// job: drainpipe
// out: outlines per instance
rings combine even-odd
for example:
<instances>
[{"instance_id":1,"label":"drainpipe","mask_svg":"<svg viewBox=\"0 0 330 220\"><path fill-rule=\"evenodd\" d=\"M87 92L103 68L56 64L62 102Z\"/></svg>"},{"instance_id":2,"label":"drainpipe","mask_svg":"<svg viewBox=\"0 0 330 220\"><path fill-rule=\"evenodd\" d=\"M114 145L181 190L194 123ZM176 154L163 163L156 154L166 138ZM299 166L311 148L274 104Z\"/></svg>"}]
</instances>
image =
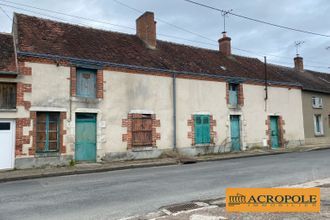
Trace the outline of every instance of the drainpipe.
<instances>
[{"instance_id":1,"label":"drainpipe","mask_svg":"<svg viewBox=\"0 0 330 220\"><path fill-rule=\"evenodd\" d=\"M267 111L267 107L268 93L268 80L267 65L267 59L265 55L264 57L264 66L265 82L265 100L264 98L265 102L265 112Z\"/></svg>"},{"instance_id":2,"label":"drainpipe","mask_svg":"<svg viewBox=\"0 0 330 220\"><path fill-rule=\"evenodd\" d=\"M173 87L172 85L173 92L172 90L173 94L173 151L176 151L177 150L176 141L176 73L173 73Z\"/></svg>"}]
</instances>

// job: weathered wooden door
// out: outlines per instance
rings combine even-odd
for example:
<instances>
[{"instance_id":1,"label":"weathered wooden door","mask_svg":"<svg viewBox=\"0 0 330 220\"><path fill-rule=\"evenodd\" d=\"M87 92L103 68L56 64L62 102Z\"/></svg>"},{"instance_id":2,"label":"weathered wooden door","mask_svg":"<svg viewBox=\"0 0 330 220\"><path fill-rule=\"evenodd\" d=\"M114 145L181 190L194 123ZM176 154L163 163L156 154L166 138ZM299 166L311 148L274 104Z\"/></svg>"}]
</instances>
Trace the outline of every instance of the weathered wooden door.
<instances>
[{"instance_id":1,"label":"weathered wooden door","mask_svg":"<svg viewBox=\"0 0 330 220\"><path fill-rule=\"evenodd\" d=\"M9 120L1 121L0 119L0 170L3 169L13 169L14 167L14 136L15 130L14 121L7 121Z\"/></svg>"},{"instance_id":2,"label":"weathered wooden door","mask_svg":"<svg viewBox=\"0 0 330 220\"><path fill-rule=\"evenodd\" d=\"M96 114L80 113L76 115L76 134L75 155L75 160L79 162L79 161L94 162L96 161Z\"/></svg>"},{"instance_id":3,"label":"weathered wooden door","mask_svg":"<svg viewBox=\"0 0 330 220\"><path fill-rule=\"evenodd\" d=\"M194 116L195 136L195 143L198 144L209 144L210 142L210 126L209 115L196 115Z\"/></svg>"},{"instance_id":4,"label":"weathered wooden door","mask_svg":"<svg viewBox=\"0 0 330 220\"><path fill-rule=\"evenodd\" d=\"M271 147L274 148L278 148L279 146L279 136L278 121L278 117L276 116L270 116L270 124L271 140Z\"/></svg>"},{"instance_id":5,"label":"weathered wooden door","mask_svg":"<svg viewBox=\"0 0 330 220\"><path fill-rule=\"evenodd\" d=\"M240 131L240 116L236 115L232 115L230 116L231 134L231 140L232 150L235 151L240 151L241 149Z\"/></svg>"}]
</instances>

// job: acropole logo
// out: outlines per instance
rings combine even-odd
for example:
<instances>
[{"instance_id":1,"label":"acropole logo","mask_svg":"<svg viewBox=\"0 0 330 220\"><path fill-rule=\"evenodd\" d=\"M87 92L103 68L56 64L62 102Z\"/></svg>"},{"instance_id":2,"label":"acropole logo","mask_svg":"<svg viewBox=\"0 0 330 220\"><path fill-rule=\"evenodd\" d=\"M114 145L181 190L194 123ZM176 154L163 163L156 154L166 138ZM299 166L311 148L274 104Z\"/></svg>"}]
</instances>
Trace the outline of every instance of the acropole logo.
<instances>
[{"instance_id":1,"label":"acropole logo","mask_svg":"<svg viewBox=\"0 0 330 220\"><path fill-rule=\"evenodd\" d=\"M228 188L226 191L226 210L229 212L320 212L320 188Z\"/></svg>"}]
</instances>

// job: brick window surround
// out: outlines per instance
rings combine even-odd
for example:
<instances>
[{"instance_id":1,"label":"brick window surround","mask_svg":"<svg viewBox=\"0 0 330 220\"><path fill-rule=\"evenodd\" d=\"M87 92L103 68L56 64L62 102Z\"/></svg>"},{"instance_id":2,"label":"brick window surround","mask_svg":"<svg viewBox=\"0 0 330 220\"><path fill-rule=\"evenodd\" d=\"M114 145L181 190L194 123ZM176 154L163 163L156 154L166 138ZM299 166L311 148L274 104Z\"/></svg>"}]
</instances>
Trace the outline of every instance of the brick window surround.
<instances>
[{"instance_id":1,"label":"brick window surround","mask_svg":"<svg viewBox=\"0 0 330 220\"><path fill-rule=\"evenodd\" d=\"M239 106L243 106L244 104L244 99L243 84L239 83L241 84L237 84L238 86L238 104ZM228 106L229 104L229 86L230 82L226 82L226 102Z\"/></svg>"},{"instance_id":2,"label":"brick window surround","mask_svg":"<svg viewBox=\"0 0 330 220\"><path fill-rule=\"evenodd\" d=\"M190 119L187 120L187 126L191 128L189 129L188 134L188 139L191 139L191 145L193 146L197 145L195 143L195 121L193 113L190 118ZM213 117L213 115L209 115L210 125L210 145L214 145L215 143L215 137L217 136L217 132L215 130L216 125L216 121Z\"/></svg>"},{"instance_id":3,"label":"brick window surround","mask_svg":"<svg viewBox=\"0 0 330 220\"><path fill-rule=\"evenodd\" d=\"M282 116L278 116L278 121L279 143L280 147L284 148L285 146L286 140L284 139L285 129L284 130L285 121L284 121ZM267 124L266 136L267 134L267 143L270 149L272 147L271 140L271 129L270 120L270 116L268 116L266 121L265 122L266 126Z\"/></svg>"},{"instance_id":4,"label":"brick window surround","mask_svg":"<svg viewBox=\"0 0 330 220\"><path fill-rule=\"evenodd\" d=\"M96 98L102 99L104 96L104 79L103 70L99 69L97 70L96 79ZM70 88L71 97L76 97L77 95L77 67L71 67L70 70L70 80L71 90Z\"/></svg>"},{"instance_id":5,"label":"brick window surround","mask_svg":"<svg viewBox=\"0 0 330 220\"><path fill-rule=\"evenodd\" d=\"M59 127L59 153L63 153L62 154L66 153L66 145L65 147L64 142L63 138L66 133L66 131L64 128L64 121L66 118L66 112L60 112L59 118L60 122ZM36 153L36 146L37 130L36 132L37 124L37 112L30 112L31 118L33 121L33 128L31 132L30 131L30 135L32 138L32 146L29 150L29 155L35 155Z\"/></svg>"},{"instance_id":6,"label":"brick window surround","mask_svg":"<svg viewBox=\"0 0 330 220\"><path fill-rule=\"evenodd\" d=\"M126 119L122 119L122 127L127 128L127 133L123 134L122 136L122 140L123 142L127 142L127 149L129 150L134 148L133 143L133 119L144 118L142 117L146 114L129 113ZM149 114L151 115L152 125L152 147L156 148L157 146L157 140L160 140L161 138L161 134L159 133L157 133L157 128L161 127L160 126L160 120L156 119L156 115L154 114Z\"/></svg>"}]
</instances>

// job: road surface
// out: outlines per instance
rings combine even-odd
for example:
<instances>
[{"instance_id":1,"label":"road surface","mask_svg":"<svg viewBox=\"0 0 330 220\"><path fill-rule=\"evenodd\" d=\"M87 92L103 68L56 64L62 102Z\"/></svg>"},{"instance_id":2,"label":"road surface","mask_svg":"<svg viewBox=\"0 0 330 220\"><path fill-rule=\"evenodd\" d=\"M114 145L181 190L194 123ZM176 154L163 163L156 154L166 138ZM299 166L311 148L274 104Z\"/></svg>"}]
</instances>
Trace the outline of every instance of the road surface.
<instances>
[{"instance_id":1,"label":"road surface","mask_svg":"<svg viewBox=\"0 0 330 220\"><path fill-rule=\"evenodd\" d=\"M216 198L223 196L227 187L269 187L292 184L330 177L330 150L322 150L309 152L274 155L209 162L203 162L195 164L135 169L70 176L57 177L2 183L0 183L0 220L23 219L71 219L117 219L122 217L145 213L156 210L161 206L193 200Z\"/></svg>"}]
</instances>

